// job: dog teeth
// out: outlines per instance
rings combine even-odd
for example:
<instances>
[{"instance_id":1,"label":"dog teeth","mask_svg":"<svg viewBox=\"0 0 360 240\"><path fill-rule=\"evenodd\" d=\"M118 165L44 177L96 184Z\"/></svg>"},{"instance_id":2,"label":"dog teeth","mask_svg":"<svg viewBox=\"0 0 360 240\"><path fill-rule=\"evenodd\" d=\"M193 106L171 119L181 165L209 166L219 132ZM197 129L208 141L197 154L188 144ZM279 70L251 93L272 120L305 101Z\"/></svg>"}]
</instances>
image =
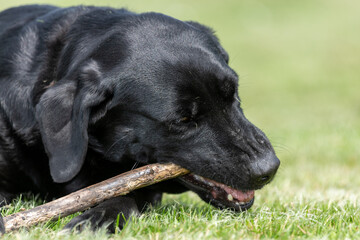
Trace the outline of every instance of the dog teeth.
<instances>
[{"instance_id":1,"label":"dog teeth","mask_svg":"<svg viewBox=\"0 0 360 240\"><path fill-rule=\"evenodd\" d=\"M212 183L210 182L209 182L207 182L208 185L212 187L216 186Z\"/></svg>"},{"instance_id":2,"label":"dog teeth","mask_svg":"<svg viewBox=\"0 0 360 240\"><path fill-rule=\"evenodd\" d=\"M229 201L233 201L233 197L230 193L229 195L228 193L227 198Z\"/></svg>"},{"instance_id":3,"label":"dog teeth","mask_svg":"<svg viewBox=\"0 0 360 240\"><path fill-rule=\"evenodd\" d=\"M244 202L239 202L240 205L244 205L246 203Z\"/></svg>"},{"instance_id":4,"label":"dog teeth","mask_svg":"<svg viewBox=\"0 0 360 240\"><path fill-rule=\"evenodd\" d=\"M204 181L204 178L198 175L194 175L194 178L199 181Z\"/></svg>"}]
</instances>

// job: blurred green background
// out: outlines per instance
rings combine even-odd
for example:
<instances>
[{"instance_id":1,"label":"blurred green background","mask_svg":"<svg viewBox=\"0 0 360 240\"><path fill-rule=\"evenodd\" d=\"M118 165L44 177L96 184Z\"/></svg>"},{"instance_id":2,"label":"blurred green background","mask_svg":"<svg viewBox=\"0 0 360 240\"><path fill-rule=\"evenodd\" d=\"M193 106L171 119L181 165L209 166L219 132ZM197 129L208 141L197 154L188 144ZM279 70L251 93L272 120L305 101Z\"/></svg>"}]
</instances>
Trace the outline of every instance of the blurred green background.
<instances>
[{"instance_id":1,"label":"blurred green background","mask_svg":"<svg viewBox=\"0 0 360 240\"><path fill-rule=\"evenodd\" d=\"M136 12L151 11L160 12L182 20L193 20L212 27L230 56L230 64L240 76L239 91L245 113L250 120L266 132L271 140L282 163L281 168L275 181L257 194L259 203L272 199L315 198L319 200L359 201L360 185L360 46L360 2L355 0L304 0L300 1L282 0L226 0L220 1L198 0L165 1L139 0L113 1L109 0L97 1L93 0L31 1L24 0L6 1L1 0L0 8L4 9L8 7L33 3L45 3L63 6L68 6L80 4L125 7Z\"/></svg>"}]
</instances>

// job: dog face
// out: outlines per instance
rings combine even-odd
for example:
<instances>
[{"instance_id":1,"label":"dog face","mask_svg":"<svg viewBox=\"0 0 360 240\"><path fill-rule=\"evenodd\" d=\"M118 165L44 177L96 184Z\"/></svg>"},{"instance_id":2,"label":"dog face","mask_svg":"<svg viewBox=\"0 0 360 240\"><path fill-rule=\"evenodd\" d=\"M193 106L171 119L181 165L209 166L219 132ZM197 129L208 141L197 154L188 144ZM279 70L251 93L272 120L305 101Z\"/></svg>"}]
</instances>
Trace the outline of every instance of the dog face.
<instances>
[{"instance_id":1,"label":"dog face","mask_svg":"<svg viewBox=\"0 0 360 240\"><path fill-rule=\"evenodd\" d=\"M246 119L241 108L237 85L238 79L236 74L228 65L228 55L208 28L193 22L183 22L158 14L145 14L140 16L142 23L124 27L121 21L105 34L78 37L75 31L72 36L74 40L65 47L63 57L60 61L59 81L45 91L36 107L40 131L50 162L50 171L55 182L66 182L73 178L80 170L85 158L88 147L102 154L105 160L117 162L132 161L143 164L172 162L188 169L193 173L178 180L185 186L198 193L200 197L218 207L229 207L239 210L249 208L253 202L255 190L270 182L279 166L279 162L269 141L263 133ZM79 38L88 44L89 53L79 56L77 43Z\"/></svg>"}]
</instances>

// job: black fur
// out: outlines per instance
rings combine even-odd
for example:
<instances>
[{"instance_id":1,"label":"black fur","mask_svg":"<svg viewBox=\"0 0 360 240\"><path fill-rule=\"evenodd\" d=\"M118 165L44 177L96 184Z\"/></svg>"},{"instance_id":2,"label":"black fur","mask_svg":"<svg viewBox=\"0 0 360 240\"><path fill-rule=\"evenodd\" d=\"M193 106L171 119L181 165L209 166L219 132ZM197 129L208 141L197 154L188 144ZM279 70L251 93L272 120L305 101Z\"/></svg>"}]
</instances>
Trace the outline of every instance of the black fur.
<instances>
[{"instance_id":1,"label":"black fur","mask_svg":"<svg viewBox=\"0 0 360 240\"><path fill-rule=\"evenodd\" d=\"M184 167L197 174L242 190L257 189L269 182L258 178L265 174L273 176L279 164L272 147L264 134L244 117L237 92L238 75L228 66L229 57L209 28L194 22L183 22L158 13L137 14L120 9L78 6L70 8L32 5L9 9L0 13L0 202L6 203L19 193L30 191L49 198L58 197L139 166L157 162L161 163L172 162ZM105 202L73 219L66 227L73 228L85 220L89 220L93 228L113 221L120 212L127 218L142 211L147 204L160 202L162 192L181 192L189 190L175 179Z\"/></svg>"}]
</instances>

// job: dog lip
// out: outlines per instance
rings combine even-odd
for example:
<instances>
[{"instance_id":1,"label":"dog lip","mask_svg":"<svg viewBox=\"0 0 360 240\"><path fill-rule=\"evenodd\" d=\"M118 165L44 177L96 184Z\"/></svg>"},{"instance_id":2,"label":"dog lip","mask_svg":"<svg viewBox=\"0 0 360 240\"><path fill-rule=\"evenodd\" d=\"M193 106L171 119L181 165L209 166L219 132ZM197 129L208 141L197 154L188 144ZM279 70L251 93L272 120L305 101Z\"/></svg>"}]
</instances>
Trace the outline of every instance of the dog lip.
<instances>
[{"instance_id":1,"label":"dog lip","mask_svg":"<svg viewBox=\"0 0 360 240\"><path fill-rule=\"evenodd\" d=\"M183 182L196 192L207 192L206 197L210 202L219 207L224 208L232 208L236 210L245 210L251 207L254 201L254 190L241 190L235 189L226 185L204 177L192 173L179 177L179 179Z\"/></svg>"}]
</instances>

